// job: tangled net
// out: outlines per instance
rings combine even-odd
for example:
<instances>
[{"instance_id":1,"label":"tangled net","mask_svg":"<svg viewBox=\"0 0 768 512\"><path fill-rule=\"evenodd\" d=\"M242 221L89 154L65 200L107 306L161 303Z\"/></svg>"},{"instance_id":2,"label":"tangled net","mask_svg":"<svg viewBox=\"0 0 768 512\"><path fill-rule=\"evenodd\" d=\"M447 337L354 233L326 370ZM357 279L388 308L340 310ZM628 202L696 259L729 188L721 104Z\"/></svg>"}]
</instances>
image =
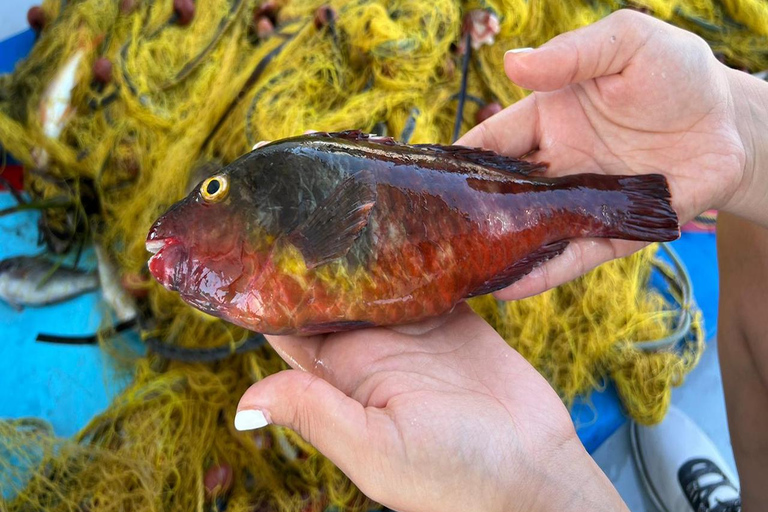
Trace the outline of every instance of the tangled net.
<instances>
[{"instance_id":1,"label":"tangled net","mask_svg":"<svg viewBox=\"0 0 768 512\"><path fill-rule=\"evenodd\" d=\"M164 346L192 349L229 346L234 354L214 363L171 361L153 352L135 361L133 383L72 440L60 440L39 420L0 421L0 509L12 511L205 510L257 511L364 510L375 508L335 466L291 431L273 427L254 433L235 432L232 425L236 402L249 384L286 366L269 347L235 354L250 333L195 311L148 277L144 241L151 223L197 181L201 173L231 161L260 141L295 135L311 129L332 131L356 128L419 143L452 143L460 98L467 100L459 118L460 132L474 125L480 110L495 102L505 107L526 95L500 72L505 49L540 45L555 35L594 22L627 4L609 0L402 1L336 0L326 9L320 1L205 0L196 3L191 21L168 0L48 0L41 6L46 24L31 53L12 74L0 77L0 144L26 166L25 187L41 210L41 233L50 252L74 252L88 240L98 245L118 268L118 277L143 312L142 337L162 340ZM603 266L574 282L527 300L499 305L492 297L474 298L470 304L551 381L567 405L612 378L628 415L646 424L659 422L668 407L672 387L680 384L704 349L699 317L692 322L692 334L672 349L646 351L636 342L667 337L677 328L668 299L648 288L655 246L633 256ZM768 8L762 0L637 0L633 6L703 36L727 64L750 71L768 68ZM499 30L493 43L470 50L465 92L461 92L465 17L474 10L497 17ZM49 106L50 87L68 66L76 71L68 109L60 119ZM105 349L114 341L100 340Z\"/></svg>"}]
</instances>

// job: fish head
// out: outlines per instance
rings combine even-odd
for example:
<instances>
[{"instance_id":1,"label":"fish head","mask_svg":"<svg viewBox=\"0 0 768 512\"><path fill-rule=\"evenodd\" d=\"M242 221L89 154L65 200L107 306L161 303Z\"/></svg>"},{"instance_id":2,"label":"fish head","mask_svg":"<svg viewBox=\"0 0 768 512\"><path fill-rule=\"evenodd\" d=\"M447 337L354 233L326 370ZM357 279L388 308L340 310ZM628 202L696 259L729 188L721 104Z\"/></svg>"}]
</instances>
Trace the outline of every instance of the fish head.
<instances>
[{"instance_id":1,"label":"fish head","mask_svg":"<svg viewBox=\"0 0 768 512\"><path fill-rule=\"evenodd\" d=\"M174 205L153 223L146 240L146 249L153 254L149 261L149 269L154 278L170 291L178 292L183 300L203 311L216 316L230 318L237 315L236 310L242 307L249 284L260 272L266 249L262 239L257 239L261 231L253 222L252 200L237 187L249 185L225 168L200 182L185 198Z\"/></svg>"},{"instance_id":2,"label":"fish head","mask_svg":"<svg viewBox=\"0 0 768 512\"><path fill-rule=\"evenodd\" d=\"M11 258L0 261L0 274L10 273L17 269L18 265L15 258Z\"/></svg>"}]
</instances>

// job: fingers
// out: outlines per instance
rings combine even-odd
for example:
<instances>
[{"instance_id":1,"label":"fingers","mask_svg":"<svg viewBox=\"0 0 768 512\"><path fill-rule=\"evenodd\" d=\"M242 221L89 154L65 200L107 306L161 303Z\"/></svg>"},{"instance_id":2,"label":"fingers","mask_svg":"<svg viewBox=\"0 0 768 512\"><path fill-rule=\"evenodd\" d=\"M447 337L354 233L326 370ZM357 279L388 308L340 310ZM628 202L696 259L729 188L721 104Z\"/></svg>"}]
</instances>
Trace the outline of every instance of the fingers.
<instances>
[{"instance_id":1,"label":"fingers","mask_svg":"<svg viewBox=\"0 0 768 512\"><path fill-rule=\"evenodd\" d=\"M251 430L271 424L287 427L297 432L343 470L348 466L357 449L364 443L367 435L367 422L366 411L360 403L350 398L326 381L311 374L296 370L288 370L270 376L258 382L249 388L241 399L235 419L235 427L239 430Z\"/></svg>"},{"instance_id":2,"label":"fingers","mask_svg":"<svg viewBox=\"0 0 768 512\"><path fill-rule=\"evenodd\" d=\"M573 280L581 276L600 265L611 260L629 255L639 250L646 244L619 240L593 239L580 239L571 241L565 251L559 256L536 268L524 278L508 287L493 294L498 300L519 300L539 294Z\"/></svg>"},{"instance_id":3,"label":"fingers","mask_svg":"<svg viewBox=\"0 0 768 512\"><path fill-rule=\"evenodd\" d=\"M570 84L621 73L654 34L668 26L654 18L631 11L619 11L592 25L559 35L539 48L508 52L505 56L504 65L508 77L520 87L542 92L558 90ZM532 94L476 126L459 139L455 144L484 148L517 158L538 148L542 138L541 121L537 94Z\"/></svg>"},{"instance_id":4,"label":"fingers","mask_svg":"<svg viewBox=\"0 0 768 512\"><path fill-rule=\"evenodd\" d=\"M569 85L595 78L621 73L655 33L668 27L663 23L649 16L632 11L618 11L595 23L580 29L559 35L540 47L529 51L507 52L504 59L504 68L509 78L519 86L536 91L553 91Z\"/></svg>"},{"instance_id":5,"label":"fingers","mask_svg":"<svg viewBox=\"0 0 768 512\"><path fill-rule=\"evenodd\" d=\"M540 139L539 120L539 114L535 96L531 95L517 102L473 128L457 141L455 144L472 147L481 147L507 156L518 157L527 153L537 148Z\"/></svg>"}]
</instances>

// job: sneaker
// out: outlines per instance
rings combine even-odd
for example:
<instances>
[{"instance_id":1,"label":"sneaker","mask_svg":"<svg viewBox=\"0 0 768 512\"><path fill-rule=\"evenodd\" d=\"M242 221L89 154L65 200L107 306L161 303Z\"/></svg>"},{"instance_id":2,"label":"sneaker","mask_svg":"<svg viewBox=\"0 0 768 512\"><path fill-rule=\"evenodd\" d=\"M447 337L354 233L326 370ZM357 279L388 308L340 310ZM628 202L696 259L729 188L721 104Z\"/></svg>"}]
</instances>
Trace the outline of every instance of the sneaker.
<instances>
[{"instance_id":1,"label":"sneaker","mask_svg":"<svg viewBox=\"0 0 768 512\"><path fill-rule=\"evenodd\" d=\"M637 469L648 495L658 509L663 512L741 512L738 477L730 470L715 446L702 430L687 416L675 407L671 407L666 417L660 424L647 428L632 421L630 428L631 444Z\"/></svg>"}]
</instances>

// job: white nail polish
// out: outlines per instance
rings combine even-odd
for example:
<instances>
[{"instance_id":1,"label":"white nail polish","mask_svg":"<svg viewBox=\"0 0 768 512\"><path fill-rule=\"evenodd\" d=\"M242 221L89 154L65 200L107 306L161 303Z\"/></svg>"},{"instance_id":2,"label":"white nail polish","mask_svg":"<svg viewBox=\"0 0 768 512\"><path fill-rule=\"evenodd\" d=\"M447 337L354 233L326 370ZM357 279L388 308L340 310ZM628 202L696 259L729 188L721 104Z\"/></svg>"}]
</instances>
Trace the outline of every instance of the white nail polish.
<instances>
[{"instance_id":1,"label":"white nail polish","mask_svg":"<svg viewBox=\"0 0 768 512\"><path fill-rule=\"evenodd\" d=\"M234 421L235 428L239 431L252 430L264 427L269 424L264 413L258 410L243 410L237 412Z\"/></svg>"},{"instance_id":2,"label":"white nail polish","mask_svg":"<svg viewBox=\"0 0 768 512\"><path fill-rule=\"evenodd\" d=\"M530 52L534 50L534 48L529 47L526 47L522 48L512 49L505 52L505 55L508 54L526 53Z\"/></svg>"}]
</instances>

